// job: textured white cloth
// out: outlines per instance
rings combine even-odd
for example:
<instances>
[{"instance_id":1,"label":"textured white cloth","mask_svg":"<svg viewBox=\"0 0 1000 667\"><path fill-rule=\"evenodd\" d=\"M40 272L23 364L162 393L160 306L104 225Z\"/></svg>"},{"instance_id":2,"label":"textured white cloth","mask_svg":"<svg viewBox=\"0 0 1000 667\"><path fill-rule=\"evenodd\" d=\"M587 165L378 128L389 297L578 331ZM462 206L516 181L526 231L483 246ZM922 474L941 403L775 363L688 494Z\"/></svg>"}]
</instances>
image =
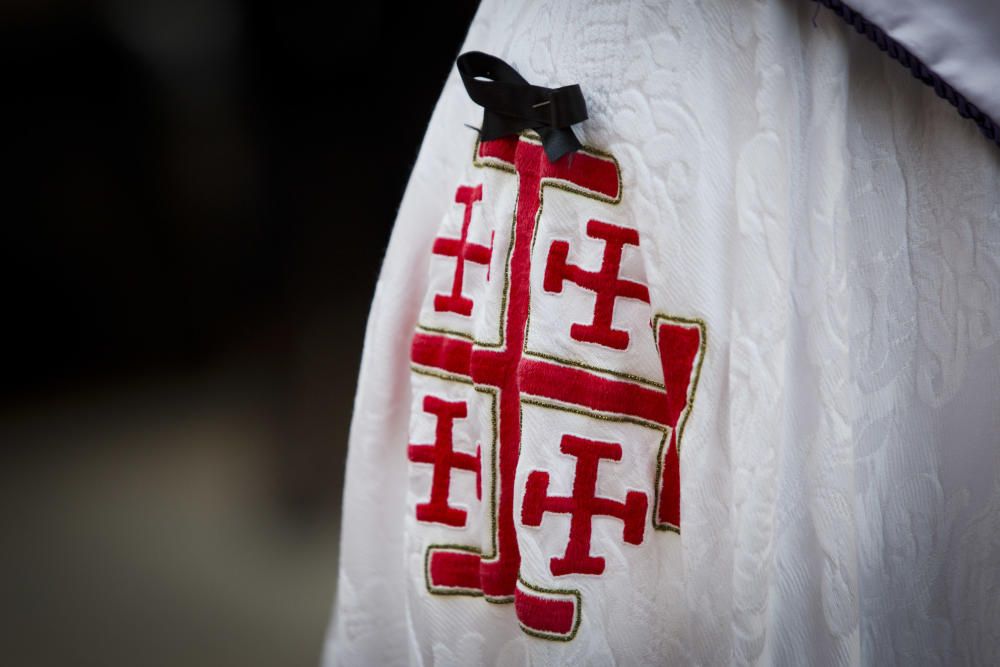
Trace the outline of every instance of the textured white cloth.
<instances>
[{"instance_id":1,"label":"textured white cloth","mask_svg":"<svg viewBox=\"0 0 1000 667\"><path fill-rule=\"evenodd\" d=\"M994 0L850 0L848 4L919 58L926 65L996 122L1000 122L1000 64L1000 4Z\"/></svg>"},{"instance_id":2,"label":"textured white cloth","mask_svg":"<svg viewBox=\"0 0 1000 667\"><path fill-rule=\"evenodd\" d=\"M615 156L621 175L620 202L545 187L527 275L505 277L519 178L473 158L482 111L469 100L456 74L449 78L427 133L396 222L371 311L350 439L338 595L324 660L328 665L619 664L1000 664L1000 152L922 84L835 18L800 2L487 2L477 13L464 47L502 57L534 85L581 84L591 117L577 129L584 144ZM427 547L443 543L490 552L494 392L411 362L413 334L467 336L488 346L503 329L507 287L522 279L530 285L530 321L525 348L613 378L661 384L665 379L649 324L659 313L704 322L707 340L680 451L680 533L654 530L658 435L654 427L522 400L514 511L523 585L578 592L579 622L569 642L540 638L521 629L515 604L490 604L480 596L431 594L427 580ZM619 517L595 516L590 553L605 560L603 574L552 573L569 540L570 515L545 511L538 526L521 510L531 473L549 472L548 495L570 496L577 459L558 450L565 434L622 445L622 460L599 462L596 493L617 502L638 491L647 501L641 541L627 544ZM640 242L624 249L618 276L648 286L648 300L616 298L613 325L630 333L627 350L578 341L569 331L594 317L595 294L567 280L560 293L544 281L554 242L569 244L568 262L596 272L607 248L586 231L591 218L636 231ZM456 526L417 520L417 506L428 501L434 470L407 447L435 442L441 422L424 401L428 395L466 407L467 417L455 417L453 449L483 459L481 503L471 471L452 470L448 503L468 513ZM435 308L434 296L452 292L456 262L434 239L459 237L466 208L455 200L459 185L483 185L483 198L471 207L468 242L491 248L488 264L465 261L463 292L476 304L469 317Z\"/></svg>"}]
</instances>

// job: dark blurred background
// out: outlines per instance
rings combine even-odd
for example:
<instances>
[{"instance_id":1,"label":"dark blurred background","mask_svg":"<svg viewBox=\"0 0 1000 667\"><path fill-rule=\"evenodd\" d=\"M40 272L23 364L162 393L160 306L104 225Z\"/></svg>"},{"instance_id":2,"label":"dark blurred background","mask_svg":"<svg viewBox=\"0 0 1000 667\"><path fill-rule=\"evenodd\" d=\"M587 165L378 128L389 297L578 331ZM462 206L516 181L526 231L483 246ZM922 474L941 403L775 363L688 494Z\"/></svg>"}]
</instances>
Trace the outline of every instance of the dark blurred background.
<instances>
[{"instance_id":1,"label":"dark blurred background","mask_svg":"<svg viewBox=\"0 0 1000 667\"><path fill-rule=\"evenodd\" d=\"M6 455L0 474L2 511L0 663L15 665L312 665L319 657L335 586L340 496L348 428L368 306L393 218L430 114L477 3L304 3L222 0L4 0L0 4L0 112L3 122L0 253L4 341L0 435Z\"/></svg>"}]
</instances>

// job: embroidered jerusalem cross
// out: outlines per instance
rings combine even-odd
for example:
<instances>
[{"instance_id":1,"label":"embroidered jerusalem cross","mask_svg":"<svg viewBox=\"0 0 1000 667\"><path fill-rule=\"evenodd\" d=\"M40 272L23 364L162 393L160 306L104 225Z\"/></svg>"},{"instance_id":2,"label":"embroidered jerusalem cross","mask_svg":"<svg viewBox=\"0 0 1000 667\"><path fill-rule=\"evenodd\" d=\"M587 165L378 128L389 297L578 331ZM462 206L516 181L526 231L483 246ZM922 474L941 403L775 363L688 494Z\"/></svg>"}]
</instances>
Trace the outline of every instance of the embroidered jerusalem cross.
<instances>
[{"instance_id":1,"label":"embroidered jerusalem cross","mask_svg":"<svg viewBox=\"0 0 1000 667\"><path fill-rule=\"evenodd\" d=\"M567 434L562 437L560 451L577 459L576 471L571 497L548 496L549 472L533 471L528 477L522 508L522 523L529 526L540 526L544 512L567 513L571 515L569 541L563 556L552 558L550 564L552 574L558 576L573 573L600 575L605 570L605 558L591 555L590 550L593 517L597 515L614 516L623 522L623 541L632 544L640 544L643 539L647 506L647 495L639 491L629 491L624 502L597 496L597 473L600 460L621 461L623 448L617 443L591 440Z\"/></svg>"},{"instance_id":2,"label":"embroidered jerusalem cross","mask_svg":"<svg viewBox=\"0 0 1000 667\"><path fill-rule=\"evenodd\" d=\"M531 286L532 247L541 215L543 194L547 186L609 204L621 201L620 166L612 156L587 148L551 164L533 134L479 142L474 157L475 166L516 174L516 203L509 237L494 230L505 260L502 293L494 300L501 307L497 339L482 340L460 331L419 324L411 349L412 369L418 374L467 385L492 404L493 441L483 448L484 512L489 512L490 533L481 552L474 545L431 544L425 554L426 587L433 593L480 595L493 602L513 602L519 623L530 635L566 641L575 637L581 618L581 592L571 589L549 590L525 580L520 569L517 517L526 525L541 522L542 512L570 512L575 529L558 566L553 562L553 575L602 570L603 560L589 552L590 522L594 516L613 517L623 522L622 539L631 544L642 542L649 495L655 498L652 522L657 529L679 530L679 435L691 405L705 340L701 322L650 314L663 371L674 375L660 383L638 380L623 373L526 351L531 289L552 291L569 280L596 294L592 323L579 325L574 341L590 337L616 355L629 345L628 333L611 326L615 301L622 298L649 303L646 287L619 276L623 247L640 243L635 230L595 220L587 224L587 236L604 243L604 258L599 272L586 271L567 262L569 247L551 245L548 264L552 275ZM615 465L627 443L612 443L565 435L557 446L576 458L576 481L571 496L549 496L546 471L530 478L527 498L541 504L521 515L515 509L515 478L522 446L541 447L543 443L522 443L521 410L531 404L607 419L631 420L663 432L655 479L648 480L649 493L629 492L623 500L599 497L596 478L599 465Z\"/></svg>"},{"instance_id":3,"label":"embroidered jerusalem cross","mask_svg":"<svg viewBox=\"0 0 1000 667\"><path fill-rule=\"evenodd\" d=\"M466 261L488 266L493 248L470 242L468 238L474 203L482 200L482 185L474 187L460 186L456 191L455 202L464 205L464 213L459 239L442 237L435 239L432 252L437 255L456 258L451 294L437 294L434 298L434 307L436 311L457 313L466 316L471 316L473 308L473 300L463 294L463 288L465 265Z\"/></svg>"},{"instance_id":4,"label":"embroidered jerusalem cross","mask_svg":"<svg viewBox=\"0 0 1000 667\"><path fill-rule=\"evenodd\" d=\"M579 341L599 344L619 350L627 349L629 342L629 332L612 328L615 300L620 297L650 303L647 286L635 282L621 279L619 273L624 245L639 246L639 236L637 230L609 224L598 220L590 220L587 225L587 236L604 241L605 247L602 266L598 272L590 272L567 262L569 243L561 240L553 241L550 247L544 281L544 290L559 294L563 289L563 283L567 280L596 293L593 320L590 324L577 323L571 324L570 333L572 338Z\"/></svg>"},{"instance_id":5,"label":"embroidered jerusalem cross","mask_svg":"<svg viewBox=\"0 0 1000 667\"><path fill-rule=\"evenodd\" d=\"M414 462L434 465L430 500L416 505L416 516L419 521L435 522L450 526L461 527L466 525L467 511L448 505L452 470L461 470L476 473L477 499L481 494L481 448L477 447L475 455L454 450L453 441L454 421L467 418L467 403L463 401L448 401L429 395L424 398L423 405L425 412L435 415L437 419L435 442L431 444L410 444L408 448L409 459Z\"/></svg>"}]
</instances>

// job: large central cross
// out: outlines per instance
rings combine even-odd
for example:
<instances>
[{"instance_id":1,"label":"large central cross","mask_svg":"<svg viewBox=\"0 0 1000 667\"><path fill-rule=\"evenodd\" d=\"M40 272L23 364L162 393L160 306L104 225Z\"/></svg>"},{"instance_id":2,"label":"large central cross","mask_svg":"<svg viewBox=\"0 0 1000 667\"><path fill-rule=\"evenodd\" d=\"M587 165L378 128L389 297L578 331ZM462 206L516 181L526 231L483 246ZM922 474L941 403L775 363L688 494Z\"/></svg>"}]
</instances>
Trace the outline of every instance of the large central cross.
<instances>
[{"instance_id":1,"label":"large central cross","mask_svg":"<svg viewBox=\"0 0 1000 667\"><path fill-rule=\"evenodd\" d=\"M515 525L514 484L521 442L520 413L522 402L551 401L576 409L636 418L666 431L675 426L680 413L673 412L665 390L629 380L613 378L576 366L523 354L529 311L531 248L546 186L555 187L602 201L616 202L622 197L619 167L613 158L585 150L551 164L537 139L523 137L480 142L476 152L476 165L517 173L518 189L512 243L507 259L502 336L500 347L480 344L460 335L420 330L414 337L410 358L416 367L453 376L495 396L496 406L492 507L493 553L483 554L450 546L429 547L426 566L429 590L484 595L490 602L515 602L519 622L527 631L554 638L570 638L579 622L579 601L547 597L519 580L520 558ZM603 235L606 230L594 228L592 236ZM608 240L613 252L618 238ZM621 244L633 242L630 237L620 239ZM613 291L628 290L615 284ZM665 478L660 493L669 486ZM672 467L663 464L664 475ZM670 480L671 494L676 485Z\"/></svg>"}]
</instances>

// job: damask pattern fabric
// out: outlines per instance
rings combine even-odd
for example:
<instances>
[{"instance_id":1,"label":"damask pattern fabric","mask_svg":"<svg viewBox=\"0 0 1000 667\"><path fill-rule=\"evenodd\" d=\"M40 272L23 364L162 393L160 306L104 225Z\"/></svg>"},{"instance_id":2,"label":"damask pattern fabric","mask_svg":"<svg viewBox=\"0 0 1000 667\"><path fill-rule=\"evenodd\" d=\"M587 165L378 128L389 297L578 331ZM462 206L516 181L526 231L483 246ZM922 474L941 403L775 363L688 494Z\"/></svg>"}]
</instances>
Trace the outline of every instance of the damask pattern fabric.
<instances>
[{"instance_id":1,"label":"damask pattern fabric","mask_svg":"<svg viewBox=\"0 0 1000 667\"><path fill-rule=\"evenodd\" d=\"M581 83L591 119L576 128L585 149L552 164L532 134L480 142L472 129L483 117L454 72L445 85L403 200L372 305L350 439L338 595L324 659L328 665L613 664L1000 664L1000 153L926 88L832 17L802 2L487 2L476 15L463 49L494 53L539 86Z\"/></svg>"},{"instance_id":2,"label":"damask pattern fabric","mask_svg":"<svg viewBox=\"0 0 1000 667\"><path fill-rule=\"evenodd\" d=\"M1000 117L1000 88L995 84L1000 77L1000 5L991 0L950 0L946 3L935 0L851 0L847 4L886 35L919 59L932 72L975 106L976 111L986 115L986 119L975 118L980 114L965 110L978 122L983 122L985 134L993 131ZM817 0L830 8L844 3L838 0ZM1000 136L992 135L993 140L1000 140Z\"/></svg>"}]
</instances>

